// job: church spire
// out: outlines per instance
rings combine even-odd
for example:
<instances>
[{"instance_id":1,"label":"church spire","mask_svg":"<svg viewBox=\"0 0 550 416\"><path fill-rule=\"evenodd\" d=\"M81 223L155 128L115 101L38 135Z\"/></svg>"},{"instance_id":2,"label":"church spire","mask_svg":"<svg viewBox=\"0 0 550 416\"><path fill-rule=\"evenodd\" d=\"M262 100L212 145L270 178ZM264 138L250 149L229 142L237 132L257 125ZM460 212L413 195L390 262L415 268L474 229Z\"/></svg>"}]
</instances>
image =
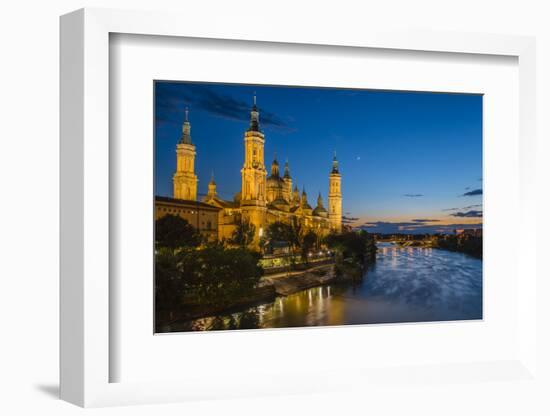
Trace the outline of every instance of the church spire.
<instances>
[{"instance_id":1,"label":"church spire","mask_svg":"<svg viewBox=\"0 0 550 416\"><path fill-rule=\"evenodd\" d=\"M339 173L338 165L338 161L336 157L336 151L334 151L334 155L332 165L332 173Z\"/></svg>"},{"instance_id":2,"label":"church spire","mask_svg":"<svg viewBox=\"0 0 550 416\"><path fill-rule=\"evenodd\" d=\"M256 103L256 94L254 91L253 100L253 106L251 110L250 125L248 131L255 131L259 132L260 131L259 122L259 112Z\"/></svg>"},{"instance_id":3,"label":"church spire","mask_svg":"<svg viewBox=\"0 0 550 416\"><path fill-rule=\"evenodd\" d=\"M187 106L185 109L185 117L182 129L182 136L180 140L180 143L187 144L192 144L191 135L190 133L191 127L189 120L189 111Z\"/></svg>"},{"instance_id":4,"label":"church spire","mask_svg":"<svg viewBox=\"0 0 550 416\"><path fill-rule=\"evenodd\" d=\"M342 226L342 202L341 179L341 175L338 168L338 162L336 158L336 153L334 153L332 166L332 170L329 176L328 210L331 227L335 232L341 232Z\"/></svg>"},{"instance_id":5,"label":"church spire","mask_svg":"<svg viewBox=\"0 0 550 416\"><path fill-rule=\"evenodd\" d=\"M276 153L275 153L271 168L271 176L274 177L279 177L279 165L276 157Z\"/></svg>"},{"instance_id":6,"label":"church spire","mask_svg":"<svg viewBox=\"0 0 550 416\"><path fill-rule=\"evenodd\" d=\"M290 173L289 168L288 157L285 162L284 173L284 178L290 179Z\"/></svg>"},{"instance_id":7,"label":"church spire","mask_svg":"<svg viewBox=\"0 0 550 416\"><path fill-rule=\"evenodd\" d=\"M322 196L320 191L318 197L317 202L317 206L319 207L323 207L323 201Z\"/></svg>"},{"instance_id":8,"label":"church spire","mask_svg":"<svg viewBox=\"0 0 550 416\"><path fill-rule=\"evenodd\" d=\"M214 180L214 172L212 171L211 175L211 179L209 183L208 184L208 188L207 199L210 200L216 197L217 195L216 188L216 184Z\"/></svg>"},{"instance_id":9,"label":"church spire","mask_svg":"<svg viewBox=\"0 0 550 416\"><path fill-rule=\"evenodd\" d=\"M173 177L173 197L177 199L189 200L196 201L197 197L197 187L198 179L194 170L195 163L196 149L192 142L190 133L191 127L189 120L189 109L186 107L184 112L185 116L182 129L182 135L176 147L176 171Z\"/></svg>"}]
</instances>

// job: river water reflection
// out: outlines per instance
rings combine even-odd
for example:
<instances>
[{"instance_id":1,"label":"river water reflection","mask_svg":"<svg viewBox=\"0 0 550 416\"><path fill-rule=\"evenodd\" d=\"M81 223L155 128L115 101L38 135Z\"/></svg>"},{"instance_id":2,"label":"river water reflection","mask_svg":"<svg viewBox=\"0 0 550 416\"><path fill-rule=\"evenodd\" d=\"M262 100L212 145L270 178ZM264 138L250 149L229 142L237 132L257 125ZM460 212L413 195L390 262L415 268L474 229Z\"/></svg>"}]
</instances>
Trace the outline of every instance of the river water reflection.
<instances>
[{"instance_id":1,"label":"river water reflection","mask_svg":"<svg viewBox=\"0 0 550 416\"><path fill-rule=\"evenodd\" d=\"M482 261L464 254L429 248L402 248L386 243L379 243L376 263L368 269L362 282L355 285L332 285L305 290L286 297L279 297L273 302L230 315L203 319L171 328L172 331L185 330L256 328L271 328L357 324L460 320L482 319Z\"/></svg>"}]
</instances>

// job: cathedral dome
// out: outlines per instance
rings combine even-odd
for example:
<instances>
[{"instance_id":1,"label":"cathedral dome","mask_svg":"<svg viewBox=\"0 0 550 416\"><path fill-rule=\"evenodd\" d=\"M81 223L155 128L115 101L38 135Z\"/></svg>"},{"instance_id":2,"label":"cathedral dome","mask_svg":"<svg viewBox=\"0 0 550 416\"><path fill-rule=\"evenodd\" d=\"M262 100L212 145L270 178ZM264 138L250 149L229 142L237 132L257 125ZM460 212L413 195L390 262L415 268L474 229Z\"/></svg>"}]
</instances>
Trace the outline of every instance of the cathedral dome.
<instances>
[{"instance_id":1,"label":"cathedral dome","mask_svg":"<svg viewBox=\"0 0 550 416\"><path fill-rule=\"evenodd\" d=\"M267 179L267 186L280 188L284 185L284 181L281 177L272 175L270 175Z\"/></svg>"},{"instance_id":2,"label":"cathedral dome","mask_svg":"<svg viewBox=\"0 0 550 416\"><path fill-rule=\"evenodd\" d=\"M288 212L290 209L290 204L282 197L280 196L274 200L271 204L274 207L282 211Z\"/></svg>"},{"instance_id":3,"label":"cathedral dome","mask_svg":"<svg viewBox=\"0 0 550 416\"><path fill-rule=\"evenodd\" d=\"M313 211L313 215L324 217L327 217L328 215L328 211L324 208L323 203L322 197L320 193L319 194L317 201L317 206Z\"/></svg>"},{"instance_id":4,"label":"cathedral dome","mask_svg":"<svg viewBox=\"0 0 550 416\"><path fill-rule=\"evenodd\" d=\"M321 206L322 207L317 206L313 211L313 215L317 216L326 217L328 216L328 212L325 208Z\"/></svg>"},{"instance_id":5,"label":"cathedral dome","mask_svg":"<svg viewBox=\"0 0 550 416\"><path fill-rule=\"evenodd\" d=\"M271 168L271 173L269 177L267 179L267 184L268 186L281 187L284 182L284 180L280 177L279 170L279 165L277 160L276 157L275 157L272 163Z\"/></svg>"}]
</instances>

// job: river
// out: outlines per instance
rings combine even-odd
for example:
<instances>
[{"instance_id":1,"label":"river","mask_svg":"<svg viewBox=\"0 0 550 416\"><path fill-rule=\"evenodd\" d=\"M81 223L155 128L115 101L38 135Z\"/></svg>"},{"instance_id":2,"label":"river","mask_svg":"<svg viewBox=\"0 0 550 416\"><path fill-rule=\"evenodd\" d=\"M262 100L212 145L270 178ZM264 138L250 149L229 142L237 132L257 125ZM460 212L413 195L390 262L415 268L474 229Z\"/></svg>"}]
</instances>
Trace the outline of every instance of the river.
<instances>
[{"instance_id":1,"label":"river","mask_svg":"<svg viewBox=\"0 0 550 416\"><path fill-rule=\"evenodd\" d=\"M416 247L401 248L390 243L379 243L376 262L367 269L363 281L354 285L331 285L309 289L284 297L279 297L273 302L230 315L202 319L172 327L171 331L222 329L275 328L334 325L415 322L482 319L482 261L469 255L437 249Z\"/></svg>"}]
</instances>

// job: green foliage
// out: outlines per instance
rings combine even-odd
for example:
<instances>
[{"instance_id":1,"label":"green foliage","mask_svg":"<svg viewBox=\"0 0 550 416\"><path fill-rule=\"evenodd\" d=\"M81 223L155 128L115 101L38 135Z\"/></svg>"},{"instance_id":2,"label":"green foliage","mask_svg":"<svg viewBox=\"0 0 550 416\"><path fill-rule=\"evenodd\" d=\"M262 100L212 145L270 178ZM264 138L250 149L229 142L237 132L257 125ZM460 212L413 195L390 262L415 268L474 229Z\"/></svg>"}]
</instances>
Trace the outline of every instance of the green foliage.
<instances>
[{"instance_id":1,"label":"green foliage","mask_svg":"<svg viewBox=\"0 0 550 416\"><path fill-rule=\"evenodd\" d=\"M246 219L241 218L236 221L236 227L229 242L242 248L246 248L253 242L255 234L255 226Z\"/></svg>"},{"instance_id":2,"label":"green foliage","mask_svg":"<svg viewBox=\"0 0 550 416\"><path fill-rule=\"evenodd\" d=\"M260 255L245 249L237 248L225 249L219 246L213 246L182 256L180 265L182 272L181 276L199 303L206 304L227 305L233 300L245 295L256 286L262 274L262 269L258 264Z\"/></svg>"},{"instance_id":3,"label":"green foliage","mask_svg":"<svg viewBox=\"0 0 550 416\"><path fill-rule=\"evenodd\" d=\"M263 273L262 269L258 264L260 254L241 248L225 248L220 244L212 244L201 249L163 250L158 251L155 264L156 268L155 284L157 304L159 308L167 310L180 308L185 305L213 305L217 307L227 306L236 300L250 294L259 281Z\"/></svg>"},{"instance_id":4,"label":"green foliage","mask_svg":"<svg viewBox=\"0 0 550 416\"><path fill-rule=\"evenodd\" d=\"M167 215L155 221L155 242L157 248L169 248L174 249L188 247L198 247L201 243L201 237L194 227L190 225L188 221L178 216L172 215Z\"/></svg>"},{"instance_id":5,"label":"green foliage","mask_svg":"<svg viewBox=\"0 0 550 416\"><path fill-rule=\"evenodd\" d=\"M260 324L259 314L257 310L253 309L253 310L243 312L240 316L239 325L238 329L252 329L259 328Z\"/></svg>"},{"instance_id":6,"label":"green foliage","mask_svg":"<svg viewBox=\"0 0 550 416\"><path fill-rule=\"evenodd\" d=\"M218 315L213 318L207 329L210 330L218 330L241 329L256 329L260 327L260 323L259 312L257 308L252 308L243 312L227 315Z\"/></svg>"},{"instance_id":7,"label":"green foliage","mask_svg":"<svg viewBox=\"0 0 550 416\"><path fill-rule=\"evenodd\" d=\"M318 235L311 230L304 234L301 240L301 256L303 261L308 262L308 253L313 249L319 247L319 239Z\"/></svg>"},{"instance_id":8,"label":"green foliage","mask_svg":"<svg viewBox=\"0 0 550 416\"><path fill-rule=\"evenodd\" d=\"M181 303L185 287L177 277L178 265L178 257L171 248L162 247L156 250L155 259L155 291L156 305L164 308L167 306Z\"/></svg>"},{"instance_id":9,"label":"green foliage","mask_svg":"<svg viewBox=\"0 0 550 416\"><path fill-rule=\"evenodd\" d=\"M373 236L364 230L357 232L351 231L338 234L333 233L328 235L325 239L325 242L329 248L335 251L338 262L350 262L358 264L362 266L375 259L376 251L376 244Z\"/></svg>"},{"instance_id":10,"label":"green foliage","mask_svg":"<svg viewBox=\"0 0 550 416\"><path fill-rule=\"evenodd\" d=\"M266 232L266 240L271 243L276 242L284 242L289 248L293 239L291 226L289 224L282 222L278 221L272 223L268 225Z\"/></svg>"},{"instance_id":11,"label":"green foliage","mask_svg":"<svg viewBox=\"0 0 550 416\"><path fill-rule=\"evenodd\" d=\"M295 220L289 223L278 221L270 224L266 231L266 238L271 242L283 242L288 246L293 253L301 246L303 234L303 228L300 222Z\"/></svg>"},{"instance_id":12,"label":"green foliage","mask_svg":"<svg viewBox=\"0 0 550 416\"><path fill-rule=\"evenodd\" d=\"M483 238L465 234L467 235L446 235L438 237L435 243L435 247L452 251L462 252L478 258L482 258L482 254L483 248L482 239Z\"/></svg>"}]
</instances>

